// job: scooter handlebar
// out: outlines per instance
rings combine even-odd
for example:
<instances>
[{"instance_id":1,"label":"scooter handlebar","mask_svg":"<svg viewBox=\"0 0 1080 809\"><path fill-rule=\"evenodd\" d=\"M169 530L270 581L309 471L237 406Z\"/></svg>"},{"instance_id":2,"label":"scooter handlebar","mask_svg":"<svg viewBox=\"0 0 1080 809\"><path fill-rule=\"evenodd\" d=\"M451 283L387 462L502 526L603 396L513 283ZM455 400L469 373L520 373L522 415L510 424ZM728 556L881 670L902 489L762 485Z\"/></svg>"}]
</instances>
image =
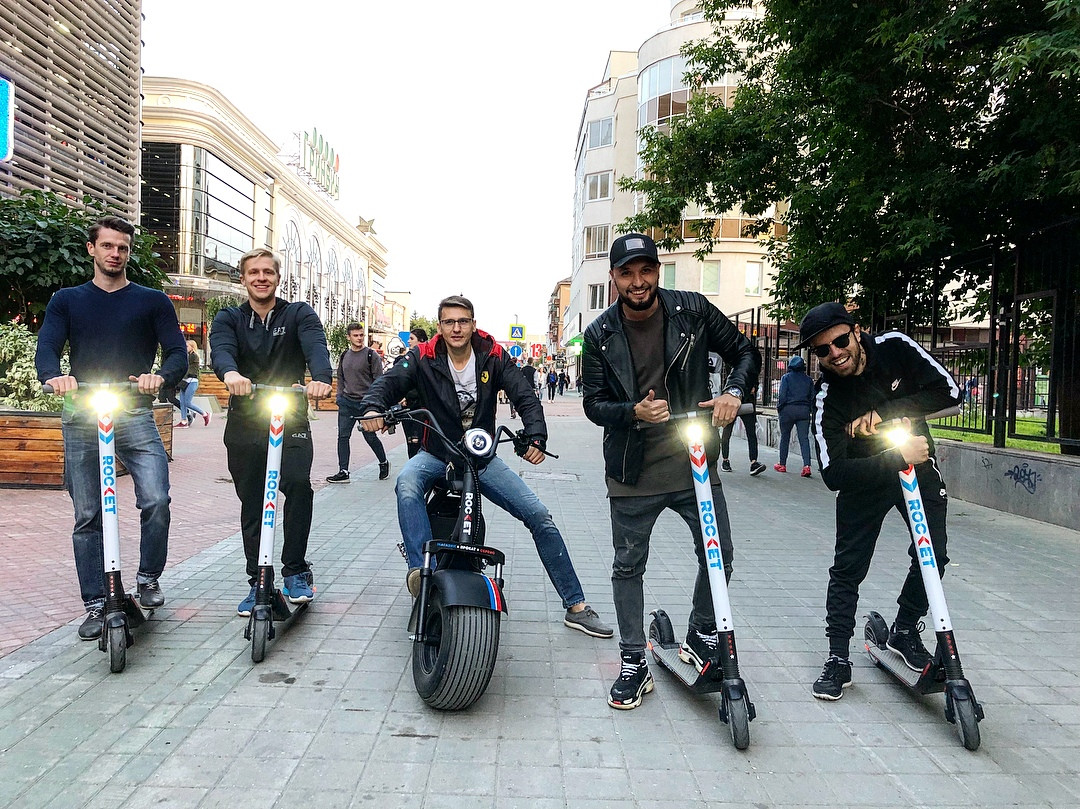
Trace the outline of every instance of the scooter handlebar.
<instances>
[{"instance_id":1,"label":"scooter handlebar","mask_svg":"<svg viewBox=\"0 0 1080 809\"><path fill-rule=\"evenodd\" d=\"M504 435L508 438L499 440L499 444L504 440L512 441L514 446L514 451L519 457L523 457L530 448L535 448L545 455L557 459L560 457L556 454L552 453L532 442L522 429L515 433L504 425L501 425L498 430L498 435Z\"/></svg>"},{"instance_id":2,"label":"scooter handlebar","mask_svg":"<svg viewBox=\"0 0 1080 809\"><path fill-rule=\"evenodd\" d=\"M125 381L123 382L101 383L78 383L78 390L88 389L89 390L113 390L125 392L138 392L138 382ZM46 395L54 394L54 390L52 386L47 384L42 384L42 393Z\"/></svg>"},{"instance_id":3,"label":"scooter handlebar","mask_svg":"<svg viewBox=\"0 0 1080 809\"><path fill-rule=\"evenodd\" d=\"M664 424L674 421L690 420L707 417L711 415L712 409L697 409L690 411L670 414L668 420L659 424ZM755 404L751 402L742 404L737 411L737 416L749 415L757 413ZM646 422L635 422L634 429L644 429L659 425Z\"/></svg>"},{"instance_id":4,"label":"scooter handlebar","mask_svg":"<svg viewBox=\"0 0 1080 809\"><path fill-rule=\"evenodd\" d=\"M304 387L299 385L284 386L272 385L260 383L252 383L252 392L259 391L302 394L306 392Z\"/></svg>"}]
</instances>

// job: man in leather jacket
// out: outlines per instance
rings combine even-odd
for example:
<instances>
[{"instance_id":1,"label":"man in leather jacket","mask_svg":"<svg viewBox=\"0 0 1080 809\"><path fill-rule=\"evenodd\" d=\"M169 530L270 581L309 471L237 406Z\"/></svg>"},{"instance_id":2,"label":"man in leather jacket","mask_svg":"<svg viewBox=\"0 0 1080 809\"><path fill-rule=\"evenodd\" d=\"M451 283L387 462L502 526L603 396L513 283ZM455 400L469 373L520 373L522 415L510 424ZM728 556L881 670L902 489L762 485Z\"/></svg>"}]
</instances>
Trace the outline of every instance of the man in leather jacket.
<instances>
[{"instance_id":1,"label":"man in leather jacket","mask_svg":"<svg viewBox=\"0 0 1080 809\"><path fill-rule=\"evenodd\" d=\"M613 594L619 627L622 669L609 694L608 704L617 709L634 709L654 686L645 659L643 581L652 527L662 511L669 507L687 522L693 536L699 563L688 633L679 656L700 668L716 647L717 635L695 494L686 445L678 430L667 423L671 413L711 408L713 429L704 430L719 536L726 574L730 577L733 553L726 504L715 470L720 441L716 428L734 420L745 393L756 385L761 363L759 351L716 307L698 293L659 288L659 260L655 243L646 235L633 233L617 238L610 248L611 277L619 298L585 330L583 365L584 407L588 419L604 427L603 447L615 553L612 574ZM710 392L708 352L718 352L732 370L720 395L713 397ZM647 429L634 429L639 421Z\"/></svg>"}]
</instances>

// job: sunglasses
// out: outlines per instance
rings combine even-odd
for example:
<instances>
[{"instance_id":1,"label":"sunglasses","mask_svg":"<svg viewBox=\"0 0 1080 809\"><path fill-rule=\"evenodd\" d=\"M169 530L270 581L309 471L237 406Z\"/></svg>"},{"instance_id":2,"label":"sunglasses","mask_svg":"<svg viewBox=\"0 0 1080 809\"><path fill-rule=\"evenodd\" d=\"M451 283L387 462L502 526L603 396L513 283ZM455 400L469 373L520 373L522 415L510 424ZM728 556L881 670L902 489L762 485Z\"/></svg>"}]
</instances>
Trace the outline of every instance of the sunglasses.
<instances>
[{"instance_id":1,"label":"sunglasses","mask_svg":"<svg viewBox=\"0 0 1080 809\"><path fill-rule=\"evenodd\" d=\"M830 342L823 344L811 347L810 350L818 359L823 359L829 356L832 345L839 349L844 349L848 347L853 333L853 329L839 336Z\"/></svg>"}]
</instances>

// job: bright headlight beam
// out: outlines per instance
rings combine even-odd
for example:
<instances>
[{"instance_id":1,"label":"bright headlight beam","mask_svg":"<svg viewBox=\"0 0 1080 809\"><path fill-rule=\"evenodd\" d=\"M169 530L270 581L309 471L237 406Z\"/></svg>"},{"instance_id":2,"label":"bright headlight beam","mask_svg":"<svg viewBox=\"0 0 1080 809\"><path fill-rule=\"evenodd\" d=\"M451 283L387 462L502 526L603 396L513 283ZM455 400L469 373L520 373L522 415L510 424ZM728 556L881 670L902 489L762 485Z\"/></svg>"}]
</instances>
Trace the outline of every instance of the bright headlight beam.
<instances>
[{"instance_id":1,"label":"bright headlight beam","mask_svg":"<svg viewBox=\"0 0 1080 809\"><path fill-rule=\"evenodd\" d=\"M268 406L273 414L281 414L285 412L288 406L288 400L283 394L273 394L268 401Z\"/></svg>"},{"instance_id":2,"label":"bright headlight beam","mask_svg":"<svg viewBox=\"0 0 1080 809\"><path fill-rule=\"evenodd\" d=\"M687 426L686 431L687 438L692 442L699 442L702 438L703 432L701 426L695 423L692 423Z\"/></svg>"},{"instance_id":3,"label":"bright headlight beam","mask_svg":"<svg viewBox=\"0 0 1080 809\"><path fill-rule=\"evenodd\" d=\"M111 412L117 409L119 405L119 399L116 394L107 390L98 390L90 397L90 404L96 413Z\"/></svg>"},{"instance_id":4,"label":"bright headlight beam","mask_svg":"<svg viewBox=\"0 0 1080 809\"><path fill-rule=\"evenodd\" d=\"M885 431L885 436L887 440L892 446L897 447L903 444L907 441L911 434L909 430L903 427L895 427Z\"/></svg>"}]
</instances>

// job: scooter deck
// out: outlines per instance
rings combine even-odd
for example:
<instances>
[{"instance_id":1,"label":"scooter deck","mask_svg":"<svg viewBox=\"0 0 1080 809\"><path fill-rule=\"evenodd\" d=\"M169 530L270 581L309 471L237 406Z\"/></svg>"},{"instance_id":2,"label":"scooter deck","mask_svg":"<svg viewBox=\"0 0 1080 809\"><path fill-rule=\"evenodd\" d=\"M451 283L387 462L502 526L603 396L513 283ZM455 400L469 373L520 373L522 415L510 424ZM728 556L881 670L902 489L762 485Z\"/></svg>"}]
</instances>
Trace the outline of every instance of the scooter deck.
<instances>
[{"instance_id":1,"label":"scooter deck","mask_svg":"<svg viewBox=\"0 0 1080 809\"><path fill-rule=\"evenodd\" d=\"M923 671L917 672L909 668L901 655L889 649L866 643L866 650L876 664L898 679L911 690L921 694L935 693L944 691L944 681L938 679L936 668L932 662Z\"/></svg>"},{"instance_id":2,"label":"scooter deck","mask_svg":"<svg viewBox=\"0 0 1080 809\"><path fill-rule=\"evenodd\" d=\"M678 655L680 647L679 643L664 645L659 644L656 640L649 640L649 648L656 661L676 676L686 685L697 693L713 693L720 692L723 687L722 677L713 677L713 667L707 664L703 673L699 673L693 664L682 661Z\"/></svg>"}]
</instances>

